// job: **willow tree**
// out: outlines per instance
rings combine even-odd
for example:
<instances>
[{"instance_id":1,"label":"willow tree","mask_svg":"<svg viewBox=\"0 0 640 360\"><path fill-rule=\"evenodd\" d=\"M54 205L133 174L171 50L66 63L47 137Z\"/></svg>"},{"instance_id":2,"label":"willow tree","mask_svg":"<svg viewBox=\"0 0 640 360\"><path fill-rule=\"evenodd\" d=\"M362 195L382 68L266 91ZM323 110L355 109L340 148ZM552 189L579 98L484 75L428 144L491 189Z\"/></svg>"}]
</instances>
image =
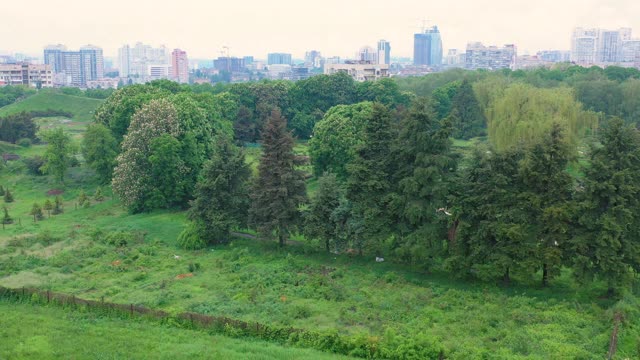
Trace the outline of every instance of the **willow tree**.
<instances>
[{"instance_id":1,"label":"willow tree","mask_svg":"<svg viewBox=\"0 0 640 360\"><path fill-rule=\"evenodd\" d=\"M488 120L488 132L491 143L499 152L518 145L525 146L537 143L549 131L555 122L566 130L567 139L573 147L580 136L590 132L597 126L597 117L595 113L584 111L581 104L576 101L572 90L567 88L543 89L520 83L516 83L508 87L501 96L492 99L486 112Z\"/></svg>"}]
</instances>

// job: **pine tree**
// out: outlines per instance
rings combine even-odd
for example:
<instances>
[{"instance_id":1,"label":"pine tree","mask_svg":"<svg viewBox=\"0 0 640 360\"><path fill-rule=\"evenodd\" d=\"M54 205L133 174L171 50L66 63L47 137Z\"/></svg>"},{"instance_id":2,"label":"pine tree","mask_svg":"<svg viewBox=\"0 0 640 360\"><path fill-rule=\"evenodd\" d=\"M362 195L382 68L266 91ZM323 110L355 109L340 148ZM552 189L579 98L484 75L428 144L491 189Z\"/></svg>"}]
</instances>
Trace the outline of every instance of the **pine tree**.
<instances>
[{"instance_id":1,"label":"pine tree","mask_svg":"<svg viewBox=\"0 0 640 360\"><path fill-rule=\"evenodd\" d=\"M632 270L637 274L640 270L640 247L637 242L640 237L640 135L636 129L625 126L621 119L616 118L609 121L602 135L602 147L593 147L590 159L591 166L585 170L584 190L577 194L578 206L577 213L580 227L570 241L570 250L575 254L572 260L575 276L584 280L596 277L607 281L610 296L629 279Z\"/></svg>"},{"instance_id":2,"label":"pine tree","mask_svg":"<svg viewBox=\"0 0 640 360\"><path fill-rule=\"evenodd\" d=\"M390 155L390 151L394 137L392 128L390 111L384 105L374 104L373 113L369 122L365 125L363 137L364 141L356 147L355 156L351 163L347 165L348 176L347 183L347 198L351 201L353 208L353 220L360 219L362 224L362 230L361 237L355 239L361 254L364 246L369 247L375 252L380 252L382 248L382 243L390 233L391 223L387 209L389 204L389 199L392 188L391 182L392 162ZM367 243L362 242L367 238Z\"/></svg>"},{"instance_id":3,"label":"pine tree","mask_svg":"<svg viewBox=\"0 0 640 360\"><path fill-rule=\"evenodd\" d=\"M397 254L408 262L425 260L443 249L441 245L446 233L446 220L435 210L447 207L447 199L450 180L457 166L457 157L452 153L450 139L451 125L447 119L437 121L425 102L416 102L408 114L400 122L400 132L396 142L393 156L399 165L395 171L394 183L398 185L393 196L392 206L398 240L394 246Z\"/></svg>"},{"instance_id":4,"label":"pine tree","mask_svg":"<svg viewBox=\"0 0 640 360\"><path fill-rule=\"evenodd\" d=\"M233 144L229 138L221 136L217 141L211 160L206 163L195 191L195 198L191 203L191 207L189 211L189 219L193 221L198 233L208 244L227 243L233 227L246 226L249 206L248 183L251 173L251 169L245 161L244 152Z\"/></svg>"},{"instance_id":5,"label":"pine tree","mask_svg":"<svg viewBox=\"0 0 640 360\"><path fill-rule=\"evenodd\" d=\"M305 235L310 238L317 239L323 242L327 252L331 252L331 245L333 241L335 248L335 242L339 236L341 216L337 215L336 210L340 207L341 201L344 195L343 190L338 183L336 175L332 174L326 174L318 180L318 189L316 194L311 201L308 212L305 218Z\"/></svg>"},{"instance_id":6,"label":"pine tree","mask_svg":"<svg viewBox=\"0 0 640 360\"><path fill-rule=\"evenodd\" d=\"M53 209L53 203L48 199L47 198L43 206L43 209L47 211L49 217L51 216L51 212Z\"/></svg>"},{"instance_id":7,"label":"pine tree","mask_svg":"<svg viewBox=\"0 0 640 360\"><path fill-rule=\"evenodd\" d=\"M542 269L542 285L547 286L550 278L559 274L562 263L562 248L567 244L570 220L570 207L572 180L571 176L565 171L569 161L570 150L564 135L564 130L559 124L555 123L548 134L528 152L521 166L520 174L526 189L523 194L523 199L530 215L530 221L533 225L534 236L537 240L536 260Z\"/></svg>"},{"instance_id":8,"label":"pine tree","mask_svg":"<svg viewBox=\"0 0 640 360\"><path fill-rule=\"evenodd\" d=\"M86 203L87 204L88 202L90 206L90 200L89 198L84 191L85 190L81 190L78 196L78 201L77 199L78 206L83 207L87 207Z\"/></svg>"},{"instance_id":9,"label":"pine tree","mask_svg":"<svg viewBox=\"0 0 640 360\"><path fill-rule=\"evenodd\" d=\"M456 94L453 98L452 103L452 110L450 116L454 130L452 134L454 138L465 139L469 139L483 134L486 127L486 120L477 100L471 83L466 78L458 88Z\"/></svg>"},{"instance_id":10,"label":"pine tree","mask_svg":"<svg viewBox=\"0 0 640 360\"><path fill-rule=\"evenodd\" d=\"M31 210L29 214L34 216L34 222L37 222L37 220L42 220L44 217L42 211L42 209L40 205L36 203L34 203Z\"/></svg>"},{"instance_id":11,"label":"pine tree","mask_svg":"<svg viewBox=\"0 0 640 360\"><path fill-rule=\"evenodd\" d=\"M64 212L63 205L63 201L61 197L57 195L54 201L54 207L52 213L55 215L60 214Z\"/></svg>"},{"instance_id":12,"label":"pine tree","mask_svg":"<svg viewBox=\"0 0 640 360\"><path fill-rule=\"evenodd\" d=\"M296 158L293 152L294 141L292 135L286 130L286 121L281 115L279 110L273 110L262 132L262 140L263 152L258 169L259 174L252 191L252 205L250 211L250 222L255 225L261 234L269 237L275 235L278 239L280 246L284 246L289 233L300 223L301 218L299 208L306 200L306 190L304 173L296 168Z\"/></svg>"},{"instance_id":13,"label":"pine tree","mask_svg":"<svg viewBox=\"0 0 640 360\"><path fill-rule=\"evenodd\" d=\"M14 197L13 196L9 190L8 187L5 191L4 198L3 198L5 203L12 203L14 201Z\"/></svg>"},{"instance_id":14,"label":"pine tree","mask_svg":"<svg viewBox=\"0 0 640 360\"><path fill-rule=\"evenodd\" d=\"M95 192L93 197L95 201L100 202L104 201L104 196L101 187L98 187Z\"/></svg>"},{"instance_id":15,"label":"pine tree","mask_svg":"<svg viewBox=\"0 0 640 360\"><path fill-rule=\"evenodd\" d=\"M2 220L2 223L5 224L12 224L13 222L13 220L9 214L8 209L6 206L3 207L4 213Z\"/></svg>"}]
</instances>

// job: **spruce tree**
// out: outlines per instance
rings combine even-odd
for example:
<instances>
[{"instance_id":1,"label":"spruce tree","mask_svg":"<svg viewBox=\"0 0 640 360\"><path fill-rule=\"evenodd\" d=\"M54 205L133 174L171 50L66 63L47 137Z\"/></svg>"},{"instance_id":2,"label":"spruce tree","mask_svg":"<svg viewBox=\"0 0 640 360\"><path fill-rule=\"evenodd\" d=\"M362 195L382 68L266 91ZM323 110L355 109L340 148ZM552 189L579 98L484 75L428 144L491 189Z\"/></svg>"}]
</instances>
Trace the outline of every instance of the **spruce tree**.
<instances>
[{"instance_id":1,"label":"spruce tree","mask_svg":"<svg viewBox=\"0 0 640 360\"><path fill-rule=\"evenodd\" d=\"M565 170L569 161L570 150L564 135L564 129L556 122L543 140L528 151L525 159L522 163L520 173L525 188L523 199L530 216L530 221L533 225L533 236L537 239L535 260L542 270L542 285L547 286L550 278L559 274L562 263L562 250L568 238L570 219L571 190L573 181L571 177Z\"/></svg>"},{"instance_id":2,"label":"spruce tree","mask_svg":"<svg viewBox=\"0 0 640 360\"><path fill-rule=\"evenodd\" d=\"M98 187L95 192L93 197L95 201L100 202L104 201L104 197L103 192L101 187Z\"/></svg>"},{"instance_id":3,"label":"spruce tree","mask_svg":"<svg viewBox=\"0 0 640 360\"><path fill-rule=\"evenodd\" d=\"M447 207L447 199L451 178L457 168L457 157L451 150L451 124L447 119L437 120L426 102L416 102L401 122L399 135L395 145L394 158L398 164L394 177L394 184L397 184L392 203L398 240L394 246L397 254L406 261L424 261L442 250L441 241L445 237L447 219L435 210Z\"/></svg>"},{"instance_id":4,"label":"spruce tree","mask_svg":"<svg viewBox=\"0 0 640 360\"><path fill-rule=\"evenodd\" d=\"M452 134L454 138L465 139L483 135L486 124L486 120L477 100L471 83L466 78L458 88L456 94L453 98L452 103L452 110L450 114L451 119L454 130Z\"/></svg>"},{"instance_id":5,"label":"spruce tree","mask_svg":"<svg viewBox=\"0 0 640 360\"><path fill-rule=\"evenodd\" d=\"M351 163L347 165L348 176L347 183L347 198L351 201L353 208L353 220L360 219L362 226L361 237L354 239L361 254L364 247L369 247L374 251L379 253L382 249L382 243L390 233L391 224L388 209L392 186L391 182L392 162L390 151L394 137L392 127L390 111L384 105L374 104L373 112L371 118L364 127L363 142L356 147L355 156ZM363 239L367 239L365 244Z\"/></svg>"},{"instance_id":6,"label":"spruce tree","mask_svg":"<svg viewBox=\"0 0 640 360\"><path fill-rule=\"evenodd\" d=\"M636 129L624 125L620 118L610 120L602 135L602 147L593 147L590 158L590 166L585 171L584 190L577 193L578 207L576 212L580 226L570 241L570 250L575 254L572 259L575 275L580 279L586 280L596 277L608 282L608 292L610 296L630 278L632 271L637 274L640 270L640 246L638 242L640 235L640 135Z\"/></svg>"},{"instance_id":7,"label":"spruce tree","mask_svg":"<svg viewBox=\"0 0 640 360\"><path fill-rule=\"evenodd\" d=\"M288 236L293 229L300 224L301 216L299 208L307 200L304 173L296 168L297 162L293 151L294 143L293 136L286 130L286 121L281 115L278 109L272 111L262 132L262 142L263 152L258 169L258 176L253 187L252 196L252 204L250 210L250 221L264 237L276 236L280 246L284 246Z\"/></svg>"},{"instance_id":8,"label":"spruce tree","mask_svg":"<svg viewBox=\"0 0 640 360\"><path fill-rule=\"evenodd\" d=\"M5 191L4 197L3 198L5 203L12 203L14 201L14 197L13 196L9 190L8 187Z\"/></svg>"},{"instance_id":9,"label":"spruce tree","mask_svg":"<svg viewBox=\"0 0 640 360\"><path fill-rule=\"evenodd\" d=\"M43 206L43 209L47 211L49 217L51 216L51 212L53 209L53 203L48 199L47 198Z\"/></svg>"},{"instance_id":10,"label":"spruce tree","mask_svg":"<svg viewBox=\"0 0 640 360\"><path fill-rule=\"evenodd\" d=\"M85 190L81 190L78 196L78 201L77 199L78 205L78 206L83 207L87 207L87 203L91 204L90 203L90 199L89 198L84 191Z\"/></svg>"},{"instance_id":11,"label":"spruce tree","mask_svg":"<svg viewBox=\"0 0 640 360\"><path fill-rule=\"evenodd\" d=\"M2 220L2 223L5 224L12 224L13 222L13 220L9 214L8 209L6 206L3 207L4 213Z\"/></svg>"},{"instance_id":12,"label":"spruce tree","mask_svg":"<svg viewBox=\"0 0 640 360\"><path fill-rule=\"evenodd\" d=\"M55 215L60 214L64 212L63 205L63 201L61 197L57 195L54 201L54 207L52 213Z\"/></svg>"},{"instance_id":13,"label":"spruce tree","mask_svg":"<svg viewBox=\"0 0 640 360\"><path fill-rule=\"evenodd\" d=\"M211 160L206 163L195 191L195 198L191 203L191 207L189 211L189 219L193 221L199 235L209 244L222 243L228 243L232 227L246 226L249 206L249 196L248 181L252 171L245 161L244 152L233 144L230 138L222 136L217 140Z\"/></svg>"},{"instance_id":14,"label":"spruce tree","mask_svg":"<svg viewBox=\"0 0 640 360\"><path fill-rule=\"evenodd\" d=\"M335 174L326 174L318 180L318 189L316 194L311 200L308 213L305 218L305 235L311 238L317 239L323 242L327 252L331 251L332 241L335 247L335 242L339 236L341 216L337 214L336 210L340 207L343 196L343 191L338 182Z\"/></svg>"},{"instance_id":15,"label":"spruce tree","mask_svg":"<svg viewBox=\"0 0 640 360\"><path fill-rule=\"evenodd\" d=\"M34 216L34 222L37 222L37 220L41 220L45 217L43 215L41 206L37 203L34 203L31 210L29 214Z\"/></svg>"}]
</instances>

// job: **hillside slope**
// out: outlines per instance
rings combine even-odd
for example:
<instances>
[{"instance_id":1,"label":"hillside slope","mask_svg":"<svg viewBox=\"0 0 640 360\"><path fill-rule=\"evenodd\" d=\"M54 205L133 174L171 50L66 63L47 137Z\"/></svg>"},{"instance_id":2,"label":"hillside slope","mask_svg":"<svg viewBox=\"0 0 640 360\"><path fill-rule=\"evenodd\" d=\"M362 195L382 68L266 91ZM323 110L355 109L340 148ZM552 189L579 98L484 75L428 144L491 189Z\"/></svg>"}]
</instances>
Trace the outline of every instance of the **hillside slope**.
<instances>
[{"instance_id":1,"label":"hillside slope","mask_svg":"<svg viewBox=\"0 0 640 360\"><path fill-rule=\"evenodd\" d=\"M22 101L0 108L0 116L3 116L24 111L47 110L49 109L67 111L74 114L74 120L80 122L86 122L91 121L94 110L104 101L102 100L61 94L54 91L42 91L37 94L29 97Z\"/></svg>"}]
</instances>

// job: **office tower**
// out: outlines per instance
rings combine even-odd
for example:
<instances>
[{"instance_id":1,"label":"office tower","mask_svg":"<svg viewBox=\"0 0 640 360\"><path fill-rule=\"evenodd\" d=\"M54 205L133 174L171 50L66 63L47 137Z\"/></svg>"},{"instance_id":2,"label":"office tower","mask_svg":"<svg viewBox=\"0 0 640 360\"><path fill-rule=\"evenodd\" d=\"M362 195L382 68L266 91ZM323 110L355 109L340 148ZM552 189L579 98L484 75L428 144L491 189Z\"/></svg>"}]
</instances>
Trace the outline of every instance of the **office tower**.
<instances>
[{"instance_id":1,"label":"office tower","mask_svg":"<svg viewBox=\"0 0 640 360\"><path fill-rule=\"evenodd\" d=\"M389 42L385 40L380 40L378 43L378 63L382 64L386 64L389 65L390 63L390 53L391 49L390 42Z\"/></svg>"},{"instance_id":2,"label":"office tower","mask_svg":"<svg viewBox=\"0 0 640 360\"><path fill-rule=\"evenodd\" d=\"M493 46L485 46L479 42L474 42L467 45L465 60L466 68L473 70L480 69L487 69L492 70L508 68L514 69L517 55L516 45L511 44L501 47Z\"/></svg>"},{"instance_id":3,"label":"office tower","mask_svg":"<svg viewBox=\"0 0 640 360\"><path fill-rule=\"evenodd\" d=\"M356 54L356 59L361 62L366 63L373 64L377 64L378 62L378 54L376 50L369 46L365 46L361 48L360 48L358 52Z\"/></svg>"},{"instance_id":4,"label":"office tower","mask_svg":"<svg viewBox=\"0 0 640 360\"><path fill-rule=\"evenodd\" d=\"M102 49L92 45L83 46L79 51L68 51L63 45L54 45L52 46L47 46L44 51L44 58L45 64L50 65L58 80L56 85L86 87L87 81L94 81L104 78L104 61Z\"/></svg>"},{"instance_id":5,"label":"office tower","mask_svg":"<svg viewBox=\"0 0 640 360\"><path fill-rule=\"evenodd\" d=\"M214 68L219 71L226 71L231 73L235 72L239 72L243 71L246 65L244 58L230 57L220 57L214 60Z\"/></svg>"},{"instance_id":6,"label":"office tower","mask_svg":"<svg viewBox=\"0 0 640 360\"><path fill-rule=\"evenodd\" d=\"M414 65L421 65L438 66L442 64L443 53L441 35L436 25L427 29L422 33L414 34Z\"/></svg>"},{"instance_id":7,"label":"office tower","mask_svg":"<svg viewBox=\"0 0 640 360\"><path fill-rule=\"evenodd\" d=\"M189 66L187 54L186 52L179 49L175 49L172 53L172 59L171 76L174 81L181 83L188 83L189 79Z\"/></svg>"},{"instance_id":8,"label":"office tower","mask_svg":"<svg viewBox=\"0 0 640 360\"><path fill-rule=\"evenodd\" d=\"M268 65L275 65L282 64L291 65L292 63L292 58L291 54L287 53L269 53L268 56Z\"/></svg>"},{"instance_id":9,"label":"office tower","mask_svg":"<svg viewBox=\"0 0 640 360\"><path fill-rule=\"evenodd\" d=\"M80 48L80 54L82 65L83 81L84 85L88 81L98 80L104 78L104 65L103 50L96 46L88 45Z\"/></svg>"}]
</instances>

